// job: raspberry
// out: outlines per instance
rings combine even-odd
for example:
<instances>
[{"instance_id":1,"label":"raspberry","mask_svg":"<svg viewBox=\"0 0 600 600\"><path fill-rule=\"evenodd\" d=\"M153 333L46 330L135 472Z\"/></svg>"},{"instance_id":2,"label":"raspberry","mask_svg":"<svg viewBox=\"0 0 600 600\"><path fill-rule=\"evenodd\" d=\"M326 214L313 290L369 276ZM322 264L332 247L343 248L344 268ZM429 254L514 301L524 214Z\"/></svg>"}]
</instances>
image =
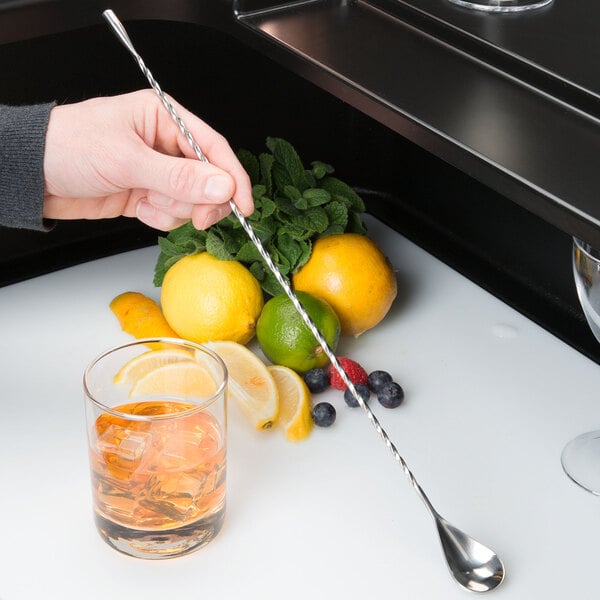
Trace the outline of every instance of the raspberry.
<instances>
[{"instance_id":1,"label":"raspberry","mask_svg":"<svg viewBox=\"0 0 600 600\"><path fill-rule=\"evenodd\" d=\"M354 361L348 358L338 358L338 360L344 369L350 379L355 385L360 384L367 385L368 381L368 375L364 368ZM335 388L344 391L348 388L333 365L329 364L330 385Z\"/></svg>"}]
</instances>

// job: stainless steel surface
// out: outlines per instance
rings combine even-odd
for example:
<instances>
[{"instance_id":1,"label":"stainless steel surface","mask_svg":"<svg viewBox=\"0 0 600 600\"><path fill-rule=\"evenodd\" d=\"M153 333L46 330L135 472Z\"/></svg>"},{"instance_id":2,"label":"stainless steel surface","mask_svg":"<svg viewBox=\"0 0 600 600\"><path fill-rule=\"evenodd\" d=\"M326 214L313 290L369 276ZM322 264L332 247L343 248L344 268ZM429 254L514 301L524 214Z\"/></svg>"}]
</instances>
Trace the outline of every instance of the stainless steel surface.
<instances>
[{"instance_id":1,"label":"stainless steel surface","mask_svg":"<svg viewBox=\"0 0 600 600\"><path fill-rule=\"evenodd\" d=\"M543 8L521 14L490 14L457 6L445 0L374 0L351 2L308 2L240 14L238 20L273 46L270 54L292 69L428 151L461 170L564 231L600 246L600 214L595 192L600 182L594 159L600 148L598 73L591 66L600 52L592 25L596 4L555 2Z\"/></svg>"},{"instance_id":2,"label":"stainless steel surface","mask_svg":"<svg viewBox=\"0 0 600 600\"><path fill-rule=\"evenodd\" d=\"M113 6L124 19L174 21L198 25L238 39L367 115L562 230L600 246L600 213L595 195L599 180L594 158L599 153L600 77L594 65L598 63L600 44L596 25L600 12L599 2L553 2L545 7L520 14L490 14L477 10L468 10L445 0L324 0L303 2L278 0L146 0L113 0ZM103 5L96 0L14 0L0 5L0 43L7 44L97 24Z\"/></svg>"},{"instance_id":3,"label":"stainless steel surface","mask_svg":"<svg viewBox=\"0 0 600 600\"><path fill-rule=\"evenodd\" d=\"M465 8L489 12L519 12L537 9L548 5L554 0L448 0L449 2Z\"/></svg>"},{"instance_id":4,"label":"stainless steel surface","mask_svg":"<svg viewBox=\"0 0 600 600\"><path fill-rule=\"evenodd\" d=\"M435 520L446 560L452 575L459 585L471 591L484 592L495 588L504 580L505 572L503 564L494 552L445 521L436 511L404 459L400 454L372 411L360 395L330 347L304 309L288 283L279 271L268 253L234 202L230 200L231 209L254 244L277 280L332 363L379 435L405 473L413 487ZM105 10L103 15L115 34L135 59L141 70L169 113L192 147L199 160L206 162L207 160L200 148L134 47L124 27L112 10Z\"/></svg>"}]
</instances>

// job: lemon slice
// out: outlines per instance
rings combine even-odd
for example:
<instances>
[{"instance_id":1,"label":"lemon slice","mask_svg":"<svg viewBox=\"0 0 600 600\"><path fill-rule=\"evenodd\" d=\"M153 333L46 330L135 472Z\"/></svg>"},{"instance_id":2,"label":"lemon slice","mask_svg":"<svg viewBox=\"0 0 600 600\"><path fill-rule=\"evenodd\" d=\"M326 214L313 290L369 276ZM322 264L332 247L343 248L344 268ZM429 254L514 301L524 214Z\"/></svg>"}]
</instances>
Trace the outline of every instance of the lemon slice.
<instances>
[{"instance_id":1,"label":"lemon slice","mask_svg":"<svg viewBox=\"0 0 600 600\"><path fill-rule=\"evenodd\" d=\"M117 373L114 378L114 383L119 384L129 384L133 383L151 371L161 366L172 363L184 361L191 361L194 357L192 353L186 350L179 348L171 348L169 349L150 351L143 353L129 360Z\"/></svg>"},{"instance_id":2,"label":"lemon slice","mask_svg":"<svg viewBox=\"0 0 600 600\"><path fill-rule=\"evenodd\" d=\"M274 365L267 367L275 382L278 390L280 402L280 410L278 424L283 429L288 440L293 441L299 441L308 437L313 427L313 422L311 414L311 394L303 379L294 371L286 366Z\"/></svg>"},{"instance_id":3,"label":"lemon slice","mask_svg":"<svg viewBox=\"0 0 600 600\"><path fill-rule=\"evenodd\" d=\"M279 401L277 389L275 382L263 361L244 345L230 341L207 342L206 346L219 355L226 365L229 376L229 394L239 405L246 416L257 429L270 429L277 419L279 411ZM198 361L203 357L198 356Z\"/></svg>"},{"instance_id":4,"label":"lemon slice","mask_svg":"<svg viewBox=\"0 0 600 600\"><path fill-rule=\"evenodd\" d=\"M162 365L148 372L134 383L128 395L133 398L143 396L158 395L166 397L189 397L202 398L209 397L216 393L218 387L214 377L204 365L191 361L185 361Z\"/></svg>"}]
</instances>

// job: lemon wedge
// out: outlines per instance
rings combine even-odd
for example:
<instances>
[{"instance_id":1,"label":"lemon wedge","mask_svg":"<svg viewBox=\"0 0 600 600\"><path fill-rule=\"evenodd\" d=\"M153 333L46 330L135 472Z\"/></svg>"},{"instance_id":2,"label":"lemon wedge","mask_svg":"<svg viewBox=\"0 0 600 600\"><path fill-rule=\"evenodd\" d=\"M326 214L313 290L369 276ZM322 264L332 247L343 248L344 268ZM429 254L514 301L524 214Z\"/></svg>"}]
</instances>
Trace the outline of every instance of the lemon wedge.
<instances>
[{"instance_id":1,"label":"lemon wedge","mask_svg":"<svg viewBox=\"0 0 600 600\"><path fill-rule=\"evenodd\" d=\"M131 384L140 379L145 375L159 367L167 364L184 361L190 361L194 358L192 353L180 348L171 348L169 349L157 350L145 352L133 358L123 365L114 378L114 383L119 384Z\"/></svg>"},{"instance_id":2,"label":"lemon wedge","mask_svg":"<svg viewBox=\"0 0 600 600\"><path fill-rule=\"evenodd\" d=\"M279 412L279 399L276 384L267 367L260 358L244 345L231 341L212 341L205 345L219 355L226 365L229 376L229 396L239 405L243 412L256 429L268 429L272 427L277 419ZM203 356L199 355L196 359L201 360Z\"/></svg>"},{"instance_id":3,"label":"lemon wedge","mask_svg":"<svg viewBox=\"0 0 600 600\"><path fill-rule=\"evenodd\" d=\"M153 395L159 395L167 397L183 397L206 398L215 394L218 388L216 381L209 369L203 365L192 361L186 361L167 364L157 367L150 371L134 382L128 396L134 398Z\"/></svg>"},{"instance_id":4,"label":"lemon wedge","mask_svg":"<svg viewBox=\"0 0 600 600\"><path fill-rule=\"evenodd\" d=\"M303 379L294 371L287 367L279 365L274 365L266 367L275 381L278 391L280 402L280 411L278 421L278 425L283 429L287 439L291 441L299 441L308 437L312 430L313 424L311 413L311 394Z\"/></svg>"}]
</instances>

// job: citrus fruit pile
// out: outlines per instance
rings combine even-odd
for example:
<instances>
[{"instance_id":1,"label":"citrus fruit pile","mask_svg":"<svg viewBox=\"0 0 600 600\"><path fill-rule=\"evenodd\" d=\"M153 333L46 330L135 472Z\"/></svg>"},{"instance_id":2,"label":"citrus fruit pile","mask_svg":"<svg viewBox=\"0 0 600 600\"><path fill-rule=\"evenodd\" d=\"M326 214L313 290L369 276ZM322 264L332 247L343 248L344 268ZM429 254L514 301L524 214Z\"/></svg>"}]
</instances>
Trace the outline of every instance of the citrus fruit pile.
<instances>
[{"instance_id":1,"label":"citrus fruit pile","mask_svg":"<svg viewBox=\"0 0 600 600\"><path fill-rule=\"evenodd\" d=\"M135 292L127 292L116 297L110 305L123 330L138 338L181 338L207 345L223 359L229 371L229 394L255 428L262 430L278 426L291 441L308 437L314 423L328 427L335 419L335 409L330 406L313 407L311 378L317 370L327 369L329 359L286 294L275 295L265 303L261 285L247 267L235 260L221 260L205 251L180 258L168 269L162 281L160 304L145 295ZM310 259L290 277L298 299L332 350L336 351L341 335L358 336L380 323L388 312L397 294L396 278L389 262L373 240L362 234L340 233L317 239L313 244ZM132 361L116 376L116 380L131 385L131 394L160 393L160 387L166 384L207 391L210 379L207 366L172 348L165 341L162 346ZM266 362L245 346L255 337Z\"/></svg>"}]
</instances>

